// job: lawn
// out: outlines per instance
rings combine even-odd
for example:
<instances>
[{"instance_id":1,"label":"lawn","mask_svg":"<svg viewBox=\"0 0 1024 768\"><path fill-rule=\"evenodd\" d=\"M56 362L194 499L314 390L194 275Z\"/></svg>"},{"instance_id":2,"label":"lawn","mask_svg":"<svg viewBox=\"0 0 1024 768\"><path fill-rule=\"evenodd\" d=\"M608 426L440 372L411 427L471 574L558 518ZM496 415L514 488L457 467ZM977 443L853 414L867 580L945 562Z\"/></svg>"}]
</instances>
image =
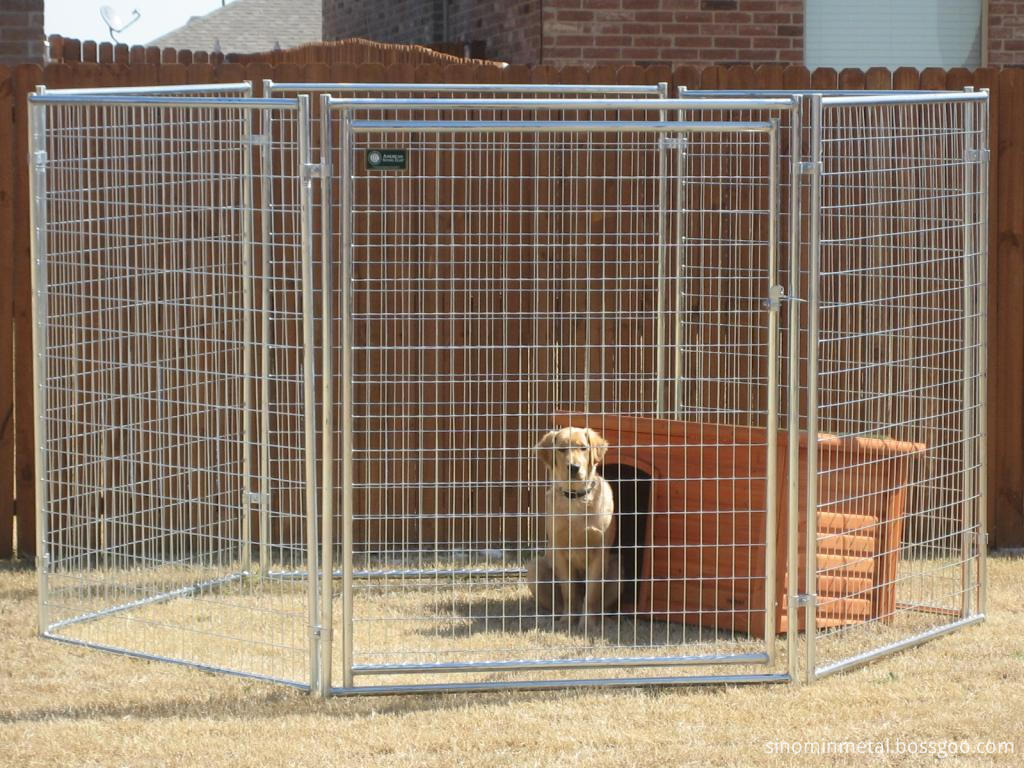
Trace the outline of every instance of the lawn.
<instances>
[{"instance_id":1,"label":"lawn","mask_svg":"<svg viewBox=\"0 0 1024 768\"><path fill-rule=\"evenodd\" d=\"M863 668L810 685L629 690L585 690L320 700L288 688L121 657L37 638L34 572L5 562L0 567L0 765L27 766L299 765L419 766L496 765L678 766L911 765L934 762L939 755L911 753L949 751L948 742L964 742L975 754L956 757L955 765L1019 765L1024 760L1024 558L995 557L991 559L988 621ZM862 750L863 754L793 755L779 741L817 750L826 742L847 742L831 749ZM990 743L1012 742L1013 755L978 754Z\"/></svg>"}]
</instances>

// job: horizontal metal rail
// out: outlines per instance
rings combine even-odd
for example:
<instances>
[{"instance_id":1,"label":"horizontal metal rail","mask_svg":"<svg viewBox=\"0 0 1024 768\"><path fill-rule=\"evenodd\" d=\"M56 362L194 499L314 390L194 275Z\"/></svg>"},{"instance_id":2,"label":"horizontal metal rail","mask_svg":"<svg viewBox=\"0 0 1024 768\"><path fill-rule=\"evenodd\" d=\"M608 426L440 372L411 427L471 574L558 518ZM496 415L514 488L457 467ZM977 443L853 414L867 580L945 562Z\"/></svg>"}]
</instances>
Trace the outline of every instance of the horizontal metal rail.
<instances>
[{"instance_id":1,"label":"horizontal metal rail","mask_svg":"<svg viewBox=\"0 0 1024 768\"><path fill-rule=\"evenodd\" d=\"M842 660L816 669L813 674L814 679L818 679L856 667L899 651L914 647L964 627L984 621L986 617L984 612L904 639Z\"/></svg>"},{"instance_id":2,"label":"horizontal metal rail","mask_svg":"<svg viewBox=\"0 0 1024 768\"><path fill-rule=\"evenodd\" d=\"M352 120L351 129L358 133L386 131L404 131L428 133L488 133L512 131L547 132L595 132L599 131L669 133L721 133L734 134L771 133L775 128L770 122L726 122L704 123L649 121L622 121L606 120L584 121L497 121L361 120Z\"/></svg>"},{"instance_id":3,"label":"horizontal metal rail","mask_svg":"<svg viewBox=\"0 0 1024 768\"><path fill-rule=\"evenodd\" d=\"M270 80L264 80L264 94L288 91L297 92L327 91L372 92L428 92L477 93L481 92L498 93L545 93L570 95L577 94L647 94L656 95L660 93L660 84L642 85L580 85L519 83L515 84L483 83L332 83L325 82L311 83L296 82L276 83Z\"/></svg>"},{"instance_id":4,"label":"horizontal metal rail","mask_svg":"<svg viewBox=\"0 0 1024 768\"><path fill-rule=\"evenodd\" d=\"M424 693L454 693L483 692L501 690L556 690L572 688L610 688L663 686L758 684L791 682L791 676L785 673L773 674L727 675L715 675L680 677L649 677L565 680L507 681L398 685L356 686L349 688L330 688L329 695L390 695Z\"/></svg>"},{"instance_id":5,"label":"horizontal metal rail","mask_svg":"<svg viewBox=\"0 0 1024 768\"><path fill-rule=\"evenodd\" d=\"M190 597L205 590L231 583L236 582L248 575L244 573L236 573L228 576L201 582L168 592L155 595L115 606L105 609L82 614L48 625L48 631L52 632L73 625L105 617L137 608L161 603L184 597Z\"/></svg>"},{"instance_id":6,"label":"horizontal metal rail","mask_svg":"<svg viewBox=\"0 0 1024 768\"><path fill-rule=\"evenodd\" d=\"M625 99L532 99L468 98L435 99L413 98L343 98L327 97L328 106L345 108L380 109L390 108L397 109L480 108L489 109L560 110L629 110L640 111L690 109L745 109L767 106L790 108L795 102L795 98L735 99L670 99L648 100Z\"/></svg>"},{"instance_id":7,"label":"horizontal metal rail","mask_svg":"<svg viewBox=\"0 0 1024 768\"><path fill-rule=\"evenodd\" d=\"M827 97L889 95L895 93L903 95L923 95L934 96L938 94L962 95L965 91L943 91L912 89L895 91L891 90L859 89L773 89L765 90L743 89L689 89L685 86L678 86L678 98L700 98L704 99L727 98L753 98L762 99L766 97L821 95Z\"/></svg>"},{"instance_id":8,"label":"horizontal metal rail","mask_svg":"<svg viewBox=\"0 0 1024 768\"><path fill-rule=\"evenodd\" d=\"M114 653L121 655L144 660L170 663L206 672L215 672L248 679L285 685L304 691L310 691L310 685L285 678L246 672L224 667L136 651L111 645L73 639L47 633L43 633L43 637L71 645Z\"/></svg>"},{"instance_id":9,"label":"horizontal metal rail","mask_svg":"<svg viewBox=\"0 0 1024 768\"><path fill-rule=\"evenodd\" d=\"M354 675L432 673L459 673L489 671L521 671L652 667L695 665L705 666L728 664L763 664L771 661L768 653L747 653L743 654L728 654L652 657L620 657L544 660L526 660L508 661L390 664L354 664L352 670Z\"/></svg>"},{"instance_id":10,"label":"horizontal metal rail","mask_svg":"<svg viewBox=\"0 0 1024 768\"><path fill-rule=\"evenodd\" d=\"M823 107L836 106L857 106L936 103L971 102L987 101L988 97L988 91L956 92L894 93L859 95L823 96L822 103Z\"/></svg>"},{"instance_id":11,"label":"horizontal metal rail","mask_svg":"<svg viewBox=\"0 0 1024 768\"><path fill-rule=\"evenodd\" d=\"M88 95L149 94L155 95L166 94L217 93L251 93L251 82L245 81L237 83L153 86L135 86L63 89L49 89L42 87L44 93L61 95L65 94Z\"/></svg>"},{"instance_id":12,"label":"horizontal metal rail","mask_svg":"<svg viewBox=\"0 0 1024 768\"><path fill-rule=\"evenodd\" d=\"M176 95L160 96L138 95L131 93L99 93L72 91L48 91L30 94L29 99L31 103L52 104L79 104L88 106L107 105L142 106L180 106L206 108L214 107L243 109L248 107L294 111L298 109L298 99L218 96L186 96Z\"/></svg>"}]
</instances>

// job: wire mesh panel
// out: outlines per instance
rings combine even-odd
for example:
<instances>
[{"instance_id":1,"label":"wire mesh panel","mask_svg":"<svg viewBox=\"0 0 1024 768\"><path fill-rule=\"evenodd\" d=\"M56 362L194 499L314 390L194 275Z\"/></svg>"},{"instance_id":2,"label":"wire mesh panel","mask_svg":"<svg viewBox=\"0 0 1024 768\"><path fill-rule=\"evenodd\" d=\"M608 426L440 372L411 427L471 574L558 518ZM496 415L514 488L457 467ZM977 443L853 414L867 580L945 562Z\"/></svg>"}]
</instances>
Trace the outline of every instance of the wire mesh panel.
<instances>
[{"instance_id":1,"label":"wire mesh panel","mask_svg":"<svg viewBox=\"0 0 1024 768\"><path fill-rule=\"evenodd\" d=\"M664 675L644 669L700 663L722 679L772 678L756 667L775 658L775 596L774 473L767 471L777 449L771 292L776 264L778 151L774 123L657 123L655 109L617 104L647 121L592 121L580 102L522 105L534 120L508 121L515 105L473 106L474 121L350 120L343 100L330 113L341 152L331 164L349 187L336 190L330 225L343 261L331 271L332 306L350 320L333 330L334 414L343 437L327 488L345 584L336 611L336 680L398 685L431 680L412 673L449 672L442 684L500 684L524 679L556 679L552 669L634 668L630 674ZM599 453L616 514L600 545L552 541L561 514L551 504L563 490L541 444L546 433L566 427L585 429ZM578 610L570 621L542 605L556 581L536 571L576 547L600 563L611 605ZM699 330L677 328L670 319L682 294ZM711 363L687 368L698 339ZM465 110L470 104L424 104L419 109ZM410 109L416 104L380 102L379 108ZM735 332L711 331L727 317Z\"/></svg>"},{"instance_id":2,"label":"wire mesh panel","mask_svg":"<svg viewBox=\"0 0 1024 768\"><path fill-rule=\"evenodd\" d=\"M816 103L813 118L815 163L820 162L816 193L819 221L814 243L819 294L814 310L812 377L815 404L811 416L820 433L816 484L817 524L810 548L817 579L806 587L816 598L818 635L810 647L809 663L815 674L832 672L980 617L983 555L982 467L987 159L987 95L828 96Z\"/></svg>"},{"instance_id":3,"label":"wire mesh panel","mask_svg":"<svg viewBox=\"0 0 1024 768\"><path fill-rule=\"evenodd\" d=\"M300 124L296 102L272 102L259 111L245 99L96 92L82 95L54 93L35 95L32 109L36 231L37 421L40 514L41 631L62 640L300 684L309 684L309 605L303 583L266 578L272 567L308 568L303 466L306 459L299 208ZM253 558L257 542L264 557Z\"/></svg>"}]
</instances>

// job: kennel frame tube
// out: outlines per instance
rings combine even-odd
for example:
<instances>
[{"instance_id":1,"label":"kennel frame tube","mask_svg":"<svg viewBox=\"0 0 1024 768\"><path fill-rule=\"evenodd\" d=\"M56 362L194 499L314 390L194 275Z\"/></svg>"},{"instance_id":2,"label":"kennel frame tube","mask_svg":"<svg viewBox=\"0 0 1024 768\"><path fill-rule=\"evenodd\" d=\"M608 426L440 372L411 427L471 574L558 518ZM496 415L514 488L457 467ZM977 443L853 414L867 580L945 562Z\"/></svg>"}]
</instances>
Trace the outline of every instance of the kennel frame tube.
<instances>
[{"instance_id":1,"label":"kennel frame tube","mask_svg":"<svg viewBox=\"0 0 1024 768\"><path fill-rule=\"evenodd\" d=\"M331 686L333 630L332 602L333 598L333 553L334 431L333 410L334 406L332 362L330 354L323 354L321 361L321 431L321 537L321 599L320 614L329 618L323 624L320 652L320 675L317 692L322 698ZM332 235L330 207L323 203L330 199L331 170L328 151L321 150L321 162L319 170L321 201L321 248L320 252L321 272L321 331L323 350L333 350L332 281L332 262L330 244ZM330 120L320 119L320 141L321 148L330 146Z\"/></svg>"},{"instance_id":2,"label":"kennel frame tube","mask_svg":"<svg viewBox=\"0 0 1024 768\"><path fill-rule=\"evenodd\" d=\"M800 323L801 251L801 203L802 181L801 166L803 159L802 134L802 97L796 96L790 113L789 254L787 297L788 346L787 355L787 435L800 435L800 350L801 327ZM787 556L787 668L792 681L799 681L798 667L799 609L797 605L799 544L800 496L799 440L787 439Z\"/></svg>"},{"instance_id":3,"label":"kennel frame tube","mask_svg":"<svg viewBox=\"0 0 1024 768\"><path fill-rule=\"evenodd\" d=\"M271 174L273 160L271 146L272 110L266 109L261 111L260 162L260 195L261 329L259 456L259 568L262 575L267 574L270 568L270 539L271 535L270 512L270 353L271 259L270 239L272 228L273 186Z\"/></svg>"},{"instance_id":4,"label":"kennel frame tube","mask_svg":"<svg viewBox=\"0 0 1024 768\"><path fill-rule=\"evenodd\" d=\"M766 430L767 436L766 454L767 460L765 511L766 518L765 541L765 617L764 631L770 664L775 664L777 654L775 588L777 567L778 503L778 423L779 403L778 380L778 338L779 314L781 305L778 281L779 150L778 146L779 118L771 118L769 135L768 206L768 227L767 278L769 295L765 300L768 317L767 328L767 370L766 374L767 400Z\"/></svg>"},{"instance_id":5,"label":"kennel frame tube","mask_svg":"<svg viewBox=\"0 0 1024 768\"><path fill-rule=\"evenodd\" d=\"M195 94L226 94L237 93L247 97L252 97L252 81L241 81L236 83L183 85L110 87L75 89L48 89L44 86L38 86L37 94L50 96L73 95L91 96L120 95L134 95L173 96Z\"/></svg>"},{"instance_id":6,"label":"kennel frame tube","mask_svg":"<svg viewBox=\"0 0 1024 768\"><path fill-rule=\"evenodd\" d=\"M300 234L302 261L303 367L304 398L305 489L307 536L307 598L309 602L309 659L310 691L319 691L321 670L319 665L322 630L319 601L318 526L317 513L318 503L316 463L316 413L315 376L316 357L314 327L314 277L312 261L313 205L313 190L310 157L310 145L309 96L299 96L297 100L298 108L298 157L300 178Z\"/></svg>"},{"instance_id":7,"label":"kennel frame tube","mask_svg":"<svg viewBox=\"0 0 1024 768\"><path fill-rule=\"evenodd\" d=\"M975 407L976 369L974 358L977 352L975 344L977 320L975 297L976 284L973 276L975 271L974 212L975 177L974 166L981 160L981 152L974 148L974 105L968 104L963 108L964 162L963 170L964 204L963 210L962 279L963 318L961 334L966 349L963 356L962 413L961 429L964 452L962 465L963 527L961 534L961 550L963 590L961 618L966 619L972 615L972 602L976 583L973 558L977 538L976 521L979 516L975 496L975 441L977 412Z\"/></svg>"},{"instance_id":8,"label":"kennel frame tube","mask_svg":"<svg viewBox=\"0 0 1024 768\"><path fill-rule=\"evenodd\" d=\"M47 161L45 105L29 100L29 158L32 164L32 171L29 175L30 216L32 275L32 307L33 370L34 387L33 410L35 478L36 564L38 596L38 633L44 636L48 629L48 586L49 556L47 545L48 531L46 467L46 433L44 416L46 375L43 350L47 348L48 288L46 227L47 214L46 205L46 165Z\"/></svg>"},{"instance_id":9,"label":"kennel frame tube","mask_svg":"<svg viewBox=\"0 0 1024 768\"><path fill-rule=\"evenodd\" d=\"M242 459L242 486L239 506L242 517L240 524L240 548L239 559L241 569L246 572L251 571L252 541L252 509L254 501L258 502L258 497L254 497L252 464L255 445L254 418L254 342L253 335L254 309L253 234L254 230L253 209L254 194L252 153L253 133L253 110L243 110L242 156L242 218L241 223L242 297L243 352Z\"/></svg>"},{"instance_id":10,"label":"kennel frame tube","mask_svg":"<svg viewBox=\"0 0 1024 768\"><path fill-rule=\"evenodd\" d=\"M594 94L617 95L646 95L667 97L668 82L649 85L606 85L538 84L520 83L514 84L492 83L402 83L332 82L275 82L270 79L263 79L263 95L270 96L287 92L317 92L440 93L493 93L497 94L530 93L569 96Z\"/></svg>"},{"instance_id":11,"label":"kennel frame tube","mask_svg":"<svg viewBox=\"0 0 1024 768\"><path fill-rule=\"evenodd\" d=\"M991 100L987 100L981 111L980 130L980 148L982 152L979 186L980 199L979 210L979 259L978 272L980 284L978 307L978 333L979 439L979 513L978 530L979 581L978 594L979 611L987 612L988 566L987 452L988 330L988 283L989 227L990 151L989 141ZM989 97L989 89L982 89L982 93Z\"/></svg>"},{"instance_id":12,"label":"kennel frame tube","mask_svg":"<svg viewBox=\"0 0 1024 768\"><path fill-rule=\"evenodd\" d=\"M604 688L679 687L700 685L766 684L790 682L789 674L766 674L717 675L674 677L599 678L589 679L438 683L426 684L362 686L350 689L331 689L331 695L389 695L443 693L468 693L504 691L562 690L580 688Z\"/></svg>"},{"instance_id":13,"label":"kennel frame tube","mask_svg":"<svg viewBox=\"0 0 1024 768\"><path fill-rule=\"evenodd\" d=\"M803 604L805 621L805 681L812 682L816 675L816 657L817 524L819 491L818 462L818 391L820 324L821 193L822 175L822 95L810 95L811 141L811 159L806 169L810 177L810 195L808 305L807 393L807 421L808 447L806 461L806 491L805 574L804 593L796 597ZM793 572L793 581L797 581L797 573Z\"/></svg>"}]
</instances>

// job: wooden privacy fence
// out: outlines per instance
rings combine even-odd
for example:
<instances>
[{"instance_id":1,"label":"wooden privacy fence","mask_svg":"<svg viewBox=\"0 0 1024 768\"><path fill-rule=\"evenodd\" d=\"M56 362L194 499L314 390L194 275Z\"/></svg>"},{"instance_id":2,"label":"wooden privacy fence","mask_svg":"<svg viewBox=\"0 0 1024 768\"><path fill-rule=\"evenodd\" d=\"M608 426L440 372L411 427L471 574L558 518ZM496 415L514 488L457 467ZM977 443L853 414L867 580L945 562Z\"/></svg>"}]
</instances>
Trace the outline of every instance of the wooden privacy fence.
<instances>
[{"instance_id":1,"label":"wooden privacy fence","mask_svg":"<svg viewBox=\"0 0 1024 768\"><path fill-rule=\"evenodd\" d=\"M161 64L224 63L307 64L382 64L391 66L398 64L426 64L441 65L457 63L464 59L464 47L457 43L442 43L432 47L383 43L358 38L311 43L290 49L246 54L197 51L165 47L119 44L107 42L85 41L53 35L48 40L50 47L49 56L52 63ZM476 59L473 64L500 69L502 63Z\"/></svg>"},{"instance_id":2,"label":"wooden privacy fence","mask_svg":"<svg viewBox=\"0 0 1024 768\"><path fill-rule=\"evenodd\" d=\"M12 555L16 534L18 554L33 555L35 547L34 524L33 410L30 246L28 180L28 115L26 95L41 83L51 88L194 84L251 80L259 96L263 78L281 82L410 82L638 84L668 81L671 87L730 89L961 89L967 85L991 90L990 258L989 327L988 515L993 546L1024 546L1024 266L1024 70L937 70L808 70L802 67L627 67L565 68L509 66L503 69L487 63L444 63L442 53L429 63L353 63L318 53L308 62L220 62L201 57L99 45L91 62L79 62L89 46L62 40L60 62L43 68L27 64L12 70L0 68L0 373L0 558Z\"/></svg>"}]
</instances>

